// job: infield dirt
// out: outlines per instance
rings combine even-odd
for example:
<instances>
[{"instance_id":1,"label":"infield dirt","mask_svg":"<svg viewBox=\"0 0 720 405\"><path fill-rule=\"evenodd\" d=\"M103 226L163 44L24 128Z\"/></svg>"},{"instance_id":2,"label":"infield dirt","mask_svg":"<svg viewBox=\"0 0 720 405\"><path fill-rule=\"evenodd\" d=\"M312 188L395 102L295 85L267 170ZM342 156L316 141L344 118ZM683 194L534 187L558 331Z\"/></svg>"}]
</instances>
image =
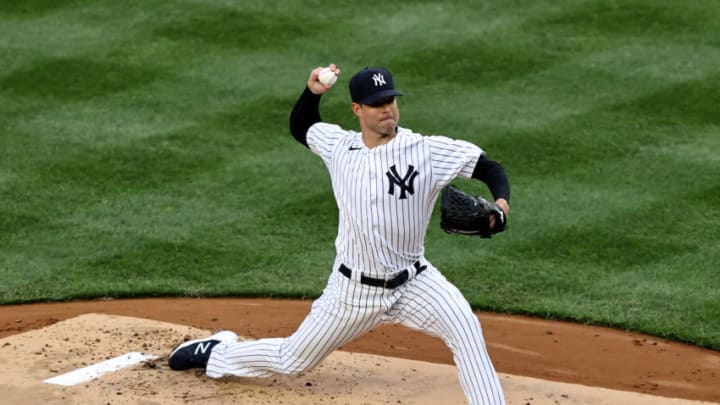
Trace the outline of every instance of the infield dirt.
<instances>
[{"instance_id":1,"label":"infield dirt","mask_svg":"<svg viewBox=\"0 0 720 405\"><path fill-rule=\"evenodd\" d=\"M214 380L188 372L169 371L164 359L174 346L188 338L202 337L212 331L229 328L245 338L279 337L291 334L309 310L310 300L228 299L154 299L117 300L0 306L0 357L3 363L0 393L8 403L163 403L264 403L415 404L464 403L450 352L440 340L397 326L384 326L346 345L311 372L302 375L259 380L236 379ZM614 329L545 321L527 317L479 313L492 359L498 369L509 404L679 404L720 403L720 353ZM70 387L55 386L42 380L133 351L156 354L159 358Z\"/></svg>"}]
</instances>

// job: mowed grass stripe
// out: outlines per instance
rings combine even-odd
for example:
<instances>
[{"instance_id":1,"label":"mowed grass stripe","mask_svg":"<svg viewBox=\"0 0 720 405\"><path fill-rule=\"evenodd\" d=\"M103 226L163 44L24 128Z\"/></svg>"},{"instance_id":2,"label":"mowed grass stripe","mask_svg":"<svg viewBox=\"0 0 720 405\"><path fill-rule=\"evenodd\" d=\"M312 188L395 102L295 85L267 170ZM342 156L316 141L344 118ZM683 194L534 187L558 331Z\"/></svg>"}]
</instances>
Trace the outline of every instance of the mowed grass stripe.
<instances>
[{"instance_id":1,"label":"mowed grass stripe","mask_svg":"<svg viewBox=\"0 0 720 405\"><path fill-rule=\"evenodd\" d=\"M423 128L434 128L438 119L450 127L449 132L467 132L467 128L473 128L477 134L468 134L482 140L481 145L487 145L487 138L505 137L509 131L537 129L554 125L562 127L565 118L592 112L599 108L630 103L637 99L670 91L675 87L691 86L696 82L700 92L713 92L717 87L712 85L720 55L716 48L700 47L647 46L639 44L579 57L558 65L550 64L546 69L506 80L492 81L472 80L471 73L464 79L431 89L429 94L438 103L425 101L426 92L410 93L400 102L413 108L402 117L416 121ZM679 106L698 109L704 107L683 105ZM593 126L586 126L583 131L593 131ZM464 108L454 110L450 107L460 105ZM680 97L694 97L678 92ZM499 59L509 60L500 54ZM411 100L420 97L423 101Z\"/></svg>"},{"instance_id":2,"label":"mowed grass stripe","mask_svg":"<svg viewBox=\"0 0 720 405\"><path fill-rule=\"evenodd\" d=\"M314 165L308 168L317 172L314 176L302 167L309 158L298 161L291 156L270 152L236 161L220 162L216 169L223 172L224 178L210 171L191 173L194 177L172 177L175 167L182 168L182 163L174 164L174 159L162 160L174 146L168 143L166 153L140 153L141 149L131 149L126 152L114 151L105 156L99 155L96 162L70 159L72 166L52 167L37 179L48 183L36 186L36 192L17 188L16 193L25 193L23 206L26 212L42 212L46 218L24 217L18 213L13 228L16 232L29 227L37 237L54 247L68 242L68 236L61 234L67 226L86 228L90 236L79 247L86 246L82 255L95 254L94 249L105 250L101 245L103 241L120 235L135 243L145 236L153 235L163 241L202 235L203 240L213 240L237 233L241 241L256 228L278 227L273 221L289 221L288 233L296 240L304 237L307 243L314 235L305 238L309 228L318 229L317 219L324 217L308 207L323 207L326 219L320 222L325 229L320 235L325 240L332 234L335 211L325 183L308 180L326 174ZM267 198L272 195L281 195L283 185L270 181L259 185L254 178L267 176L268 172L308 184L303 187L306 194L319 187L323 196L316 201L307 201L308 195L298 196L288 201L283 198ZM23 245L26 235L22 233L6 242L5 247ZM65 190L68 197L49 202L46 195L52 195L53 190ZM226 221L238 222L243 226L233 231L226 231L219 225ZM144 179L136 167L151 167L155 168ZM52 247L46 253L35 249L34 254L55 254ZM282 233L275 229L271 237L278 237ZM297 169L310 176L297 176ZM159 194L168 196L160 199L152 197ZM66 226L46 226L58 222ZM196 142L211 141L199 138ZM303 250L307 244L297 248Z\"/></svg>"},{"instance_id":3,"label":"mowed grass stripe","mask_svg":"<svg viewBox=\"0 0 720 405\"><path fill-rule=\"evenodd\" d=\"M0 68L0 72L7 68L20 66L24 63L31 63L37 58L45 59L56 58L72 58L105 49L150 25L176 18L177 13L183 10L176 2L158 1L149 2L135 1L116 2L91 0L57 1L34 0L28 1L16 1L10 0L2 3L0 14L3 24L0 24L0 49L11 50L18 58L10 60Z\"/></svg>"},{"instance_id":4,"label":"mowed grass stripe","mask_svg":"<svg viewBox=\"0 0 720 405\"><path fill-rule=\"evenodd\" d=\"M564 2L562 8L548 14L540 15L527 22L531 25L560 34L571 36L578 39L592 41L602 37L605 41L616 42L623 39L643 37L668 41L681 41L691 37L713 39L706 35L717 29L720 25L714 16L720 13L720 5L714 2L698 1L677 2L672 0L661 0L650 2L642 0L628 0L620 2L587 2L581 3L569 1Z\"/></svg>"},{"instance_id":5,"label":"mowed grass stripe","mask_svg":"<svg viewBox=\"0 0 720 405\"><path fill-rule=\"evenodd\" d=\"M31 68L16 71L0 80L0 85L5 90L13 93L19 97L52 98L70 101L89 99L100 96L107 96L152 82L155 78L160 77L162 73L148 68L98 62L85 58L77 59L55 59L35 62Z\"/></svg>"}]
</instances>

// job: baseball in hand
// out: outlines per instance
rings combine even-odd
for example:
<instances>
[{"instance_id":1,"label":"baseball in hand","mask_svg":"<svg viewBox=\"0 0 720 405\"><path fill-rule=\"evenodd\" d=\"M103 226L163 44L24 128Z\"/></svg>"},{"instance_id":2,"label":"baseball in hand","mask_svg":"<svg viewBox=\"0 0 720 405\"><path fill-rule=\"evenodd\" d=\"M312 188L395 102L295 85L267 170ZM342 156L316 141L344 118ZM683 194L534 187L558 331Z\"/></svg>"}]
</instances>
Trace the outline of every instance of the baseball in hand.
<instances>
[{"instance_id":1,"label":"baseball in hand","mask_svg":"<svg viewBox=\"0 0 720 405\"><path fill-rule=\"evenodd\" d=\"M329 68L327 67L321 70L318 75L318 81L323 84L326 85L333 86L337 79L336 73Z\"/></svg>"}]
</instances>

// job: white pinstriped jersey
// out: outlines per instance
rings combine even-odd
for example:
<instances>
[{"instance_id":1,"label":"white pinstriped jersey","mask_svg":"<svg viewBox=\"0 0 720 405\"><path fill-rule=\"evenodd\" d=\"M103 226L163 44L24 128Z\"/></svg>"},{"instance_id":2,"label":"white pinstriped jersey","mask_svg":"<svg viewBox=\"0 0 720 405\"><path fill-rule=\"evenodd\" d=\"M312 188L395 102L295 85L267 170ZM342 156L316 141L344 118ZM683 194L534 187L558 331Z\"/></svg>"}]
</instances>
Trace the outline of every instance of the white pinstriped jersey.
<instances>
[{"instance_id":1,"label":"white pinstriped jersey","mask_svg":"<svg viewBox=\"0 0 720 405\"><path fill-rule=\"evenodd\" d=\"M482 149L471 143L442 136L425 136L404 128L398 128L397 135L389 143L370 149L364 145L361 133L343 129L338 125L319 122L310 127L307 134L307 143L311 150L322 158L330 173L335 197L339 208L339 227L336 241L337 261L370 275L394 272L408 267L424 255L424 240L435 202L442 188L456 177L470 178L479 157L483 153Z\"/></svg>"}]
</instances>

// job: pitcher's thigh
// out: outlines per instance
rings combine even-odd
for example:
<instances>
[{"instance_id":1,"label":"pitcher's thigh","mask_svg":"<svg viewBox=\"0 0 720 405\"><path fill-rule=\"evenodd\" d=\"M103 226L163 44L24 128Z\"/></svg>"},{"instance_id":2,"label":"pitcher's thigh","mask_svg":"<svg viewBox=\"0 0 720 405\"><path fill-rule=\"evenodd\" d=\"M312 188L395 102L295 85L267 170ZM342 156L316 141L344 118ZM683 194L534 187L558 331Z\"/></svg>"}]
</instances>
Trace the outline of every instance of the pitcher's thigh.
<instances>
[{"instance_id":1,"label":"pitcher's thigh","mask_svg":"<svg viewBox=\"0 0 720 405\"><path fill-rule=\"evenodd\" d=\"M432 269L417 276L407 288L393 310L395 317L404 325L430 334L442 337L453 351L461 344L470 345L482 344L482 333L479 321L466 299L456 286L449 282L439 271Z\"/></svg>"},{"instance_id":2,"label":"pitcher's thigh","mask_svg":"<svg viewBox=\"0 0 720 405\"><path fill-rule=\"evenodd\" d=\"M378 326L381 322L381 315L348 305L332 297L321 297L313 305L311 311L299 327L297 331L287 338L282 349L282 357L289 372L294 373L302 372L313 368L340 346Z\"/></svg>"}]
</instances>

